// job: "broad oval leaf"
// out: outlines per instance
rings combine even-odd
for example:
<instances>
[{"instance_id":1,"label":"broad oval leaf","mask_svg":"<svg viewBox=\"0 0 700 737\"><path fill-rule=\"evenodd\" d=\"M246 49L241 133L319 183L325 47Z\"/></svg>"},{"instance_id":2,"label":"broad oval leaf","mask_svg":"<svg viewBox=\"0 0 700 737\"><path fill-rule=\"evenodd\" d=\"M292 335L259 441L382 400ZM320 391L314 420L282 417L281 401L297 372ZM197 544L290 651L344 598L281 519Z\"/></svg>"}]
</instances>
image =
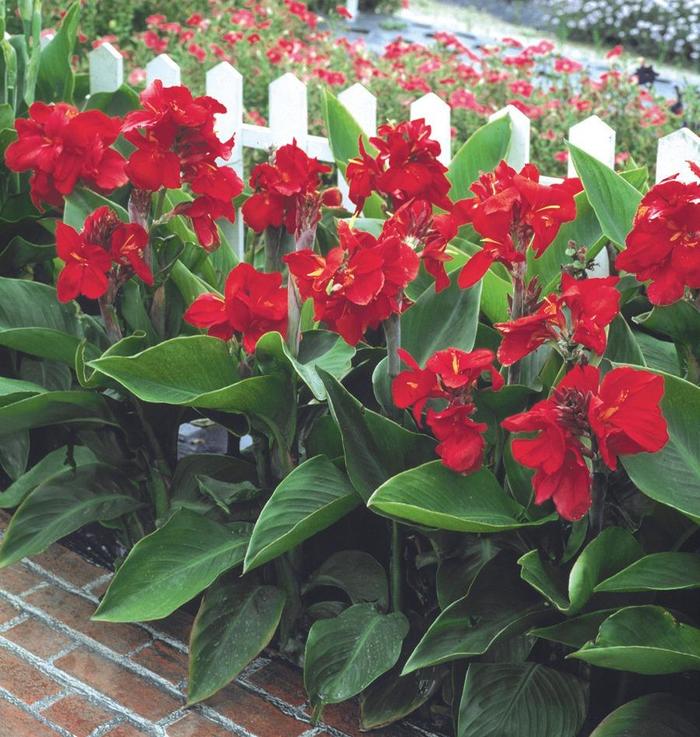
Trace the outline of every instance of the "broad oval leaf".
<instances>
[{"instance_id":1,"label":"broad oval leaf","mask_svg":"<svg viewBox=\"0 0 700 737\"><path fill-rule=\"evenodd\" d=\"M220 578L206 591L194 622L191 635L188 694L188 704L196 703L211 696L236 677L270 642L278 626L285 605L285 593L275 586L257 584L246 579L234 578L227 575Z\"/></svg>"},{"instance_id":2,"label":"broad oval leaf","mask_svg":"<svg viewBox=\"0 0 700 737\"><path fill-rule=\"evenodd\" d=\"M619 707L605 718L590 735L590 737L698 737L700 720L700 704L696 702L688 702L667 693L656 693L640 697Z\"/></svg>"},{"instance_id":3,"label":"broad oval leaf","mask_svg":"<svg viewBox=\"0 0 700 737\"><path fill-rule=\"evenodd\" d=\"M700 524L700 437L697 424L700 413L700 387L674 376L657 371L665 379L665 392L661 404L663 414L666 419L670 438L666 446L656 453L641 453L634 455L623 455L620 459L625 469L636 486L645 494L656 501L678 510Z\"/></svg>"},{"instance_id":4,"label":"broad oval leaf","mask_svg":"<svg viewBox=\"0 0 700 737\"><path fill-rule=\"evenodd\" d=\"M457 737L575 737L583 724L587 709L587 685L577 677L534 663L471 663L468 669L460 704Z\"/></svg>"},{"instance_id":5,"label":"broad oval leaf","mask_svg":"<svg viewBox=\"0 0 700 737\"><path fill-rule=\"evenodd\" d=\"M277 557L337 521L362 502L347 477L326 457L321 455L308 460L296 468L281 481L261 511L252 533L245 558L244 571L249 571Z\"/></svg>"},{"instance_id":6,"label":"broad oval leaf","mask_svg":"<svg viewBox=\"0 0 700 737\"><path fill-rule=\"evenodd\" d=\"M649 675L661 675L700 669L700 629L679 622L669 611L657 606L646 605L624 608L607 618L601 625L595 640L584 645L570 656L583 660L595 666Z\"/></svg>"},{"instance_id":7,"label":"broad oval leaf","mask_svg":"<svg viewBox=\"0 0 700 737\"><path fill-rule=\"evenodd\" d=\"M562 622L549 626L531 629L529 634L533 636L567 645L574 648L580 648L587 642L595 638L601 624L612 614L618 610L612 609L605 609L566 619Z\"/></svg>"},{"instance_id":8,"label":"broad oval leaf","mask_svg":"<svg viewBox=\"0 0 700 737\"><path fill-rule=\"evenodd\" d=\"M538 594L518 577L517 567L508 554L500 553L481 568L467 594L446 608L433 622L411 655L403 670L404 675L421 668L484 654L490 647L499 641L527 630L537 621L546 610Z\"/></svg>"},{"instance_id":9,"label":"broad oval leaf","mask_svg":"<svg viewBox=\"0 0 700 737\"><path fill-rule=\"evenodd\" d=\"M36 487L23 502L14 514L6 532L0 551L0 568L10 565L25 557L41 552L53 543L87 524L101 520L110 520L137 509L140 505L136 498L136 489L130 480L113 467L95 463L81 466L74 470L70 468L50 476Z\"/></svg>"},{"instance_id":10,"label":"broad oval leaf","mask_svg":"<svg viewBox=\"0 0 700 737\"><path fill-rule=\"evenodd\" d=\"M98 621L117 622L147 621L164 618L205 589L222 573L242 562L252 527L249 523L236 523L226 526L186 509L180 509L163 526L140 540L133 548L115 575L93 618Z\"/></svg>"},{"instance_id":11,"label":"broad oval leaf","mask_svg":"<svg viewBox=\"0 0 700 737\"><path fill-rule=\"evenodd\" d=\"M595 587L595 592L616 592L661 591L700 588L700 556L691 553L673 552L662 552L648 555L636 561L616 574L604 580Z\"/></svg>"},{"instance_id":12,"label":"broad oval leaf","mask_svg":"<svg viewBox=\"0 0 700 737\"><path fill-rule=\"evenodd\" d=\"M304 684L312 704L317 706L338 703L357 695L379 677L394 666L400 655L403 640L408 633L409 625L402 613L381 614L370 604L357 604L347 609L334 619L317 621L311 626L306 643L304 667Z\"/></svg>"},{"instance_id":13,"label":"broad oval leaf","mask_svg":"<svg viewBox=\"0 0 700 737\"><path fill-rule=\"evenodd\" d=\"M402 521L440 529L462 532L495 532L542 524L553 520L553 516L532 520L527 517L525 509L507 495L493 474L485 468L467 476L460 475L445 467L441 461L432 461L393 476L374 492L367 503L370 508L380 513Z\"/></svg>"}]
</instances>

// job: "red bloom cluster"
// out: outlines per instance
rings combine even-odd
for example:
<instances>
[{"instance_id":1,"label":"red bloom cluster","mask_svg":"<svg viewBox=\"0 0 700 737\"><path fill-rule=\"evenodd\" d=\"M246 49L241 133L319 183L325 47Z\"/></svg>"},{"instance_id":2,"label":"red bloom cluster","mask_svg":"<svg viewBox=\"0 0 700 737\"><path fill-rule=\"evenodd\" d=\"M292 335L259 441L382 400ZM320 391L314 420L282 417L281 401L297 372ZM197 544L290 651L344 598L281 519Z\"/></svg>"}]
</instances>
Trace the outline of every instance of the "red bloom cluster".
<instances>
[{"instance_id":1,"label":"red bloom cluster","mask_svg":"<svg viewBox=\"0 0 700 737\"><path fill-rule=\"evenodd\" d=\"M148 234L139 224L121 222L111 208L104 206L94 211L86 220L80 233L61 221L56 224L56 254L66 263L57 280L57 294L59 301L66 302L80 295L93 299L101 297L107 290L111 279L116 284L125 281L135 272L146 284L153 285L153 274L144 259L144 253L148 243Z\"/></svg>"},{"instance_id":2,"label":"red bloom cluster","mask_svg":"<svg viewBox=\"0 0 700 737\"><path fill-rule=\"evenodd\" d=\"M136 188L149 191L180 188L183 182L187 182L196 196L194 200L177 206L176 212L190 217L201 245L210 251L220 243L215 220L221 217L233 222L235 218L233 199L243 191L243 183L231 167L217 165L217 158L229 159L233 145L233 139L221 143L214 130L214 115L226 112L226 108L213 98L206 96L194 98L185 86L164 87L158 79L140 95L143 109L131 112L126 116L122 129L124 136L137 148L130 156L126 169L129 178Z\"/></svg>"},{"instance_id":3,"label":"red bloom cluster","mask_svg":"<svg viewBox=\"0 0 700 737\"><path fill-rule=\"evenodd\" d=\"M524 262L527 248L529 244L539 257L553 241L563 223L573 220L576 216L574 195L582 189L579 179L568 179L561 183L552 185L540 184L538 168L532 164L526 164L519 173L502 161L494 171L483 175L471 187L474 197L467 201L467 219L482 238L482 250L473 256L465 265L459 277L459 284L464 288L472 286L481 279L493 262L499 261L511 270L515 264Z\"/></svg>"},{"instance_id":4,"label":"red bloom cluster","mask_svg":"<svg viewBox=\"0 0 700 737\"><path fill-rule=\"evenodd\" d=\"M371 157L360 138L360 158L349 161L346 172L350 199L357 205L357 212L361 211L365 201L373 191L391 199L392 206L396 209L411 199L423 199L448 211L452 206L447 194L451 186L446 176L447 169L437 158L440 153L440 144L430 138L431 129L422 118L393 125L386 124L379 127L377 136L370 138L370 143L377 149L377 154Z\"/></svg>"},{"instance_id":5,"label":"red bloom cluster","mask_svg":"<svg viewBox=\"0 0 700 737\"><path fill-rule=\"evenodd\" d=\"M653 304L666 305L677 301L683 297L685 287L700 288L700 182L683 183L672 176L653 187L643 198L636 214L633 227L626 240L626 248L616 259L616 268L634 273L640 281L651 281L647 291L649 299ZM700 179L700 167L691 163L694 172Z\"/></svg>"},{"instance_id":6,"label":"red bloom cluster","mask_svg":"<svg viewBox=\"0 0 700 737\"><path fill-rule=\"evenodd\" d=\"M537 308L535 312L512 321L493 325L504 336L497 353L499 361L504 365L512 365L548 341L556 341L567 354L577 344L589 349L599 355L604 355L607 343L606 328L619 312L620 294L616 287L619 277L590 278L579 280L565 273L562 277L561 293L548 295Z\"/></svg>"},{"instance_id":7,"label":"red bloom cluster","mask_svg":"<svg viewBox=\"0 0 700 737\"><path fill-rule=\"evenodd\" d=\"M8 168L15 171L33 170L30 181L31 199L39 210L44 203L58 207L63 206L63 197L69 195L78 183L82 183L103 193L107 193L126 183L127 179L124 169L124 158L110 146L118 137L121 125L120 118L111 118L97 110L80 112L73 106L65 103L51 104L36 102L30 106L28 119L16 119L17 140L8 146L5 157Z\"/></svg>"},{"instance_id":8,"label":"red bloom cluster","mask_svg":"<svg viewBox=\"0 0 700 737\"><path fill-rule=\"evenodd\" d=\"M616 469L618 456L661 450L668 440L667 425L659 406L664 390L664 382L661 376L644 371L625 367L613 369L600 382L600 370L590 365L573 367L548 399L538 402L528 411L508 418L501 423L510 432L536 432L533 438L514 440L512 446L513 456L520 463L536 470L533 479L536 504L551 498L561 516L569 520L580 519L591 506L591 472L585 458L600 458L611 469Z\"/></svg>"},{"instance_id":9,"label":"red bloom cluster","mask_svg":"<svg viewBox=\"0 0 700 737\"><path fill-rule=\"evenodd\" d=\"M419 266L419 256L396 235L375 237L369 233L351 229L345 221L339 221L338 226L339 244L324 257L307 248L285 256L285 260L303 299L313 299L315 319L324 322L343 337L351 345L357 344L369 327L374 328L393 314L399 313L407 305L403 299L403 290L416 277Z\"/></svg>"},{"instance_id":10,"label":"red bloom cluster","mask_svg":"<svg viewBox=\"0 0 700 737\"><path fill-rule=\"evenodd\" d=\"M503 387L503 379L493 366L494 354L485 348L466 353L453 347L437 352L429 358L423 370L405 350L399 350L400 357L410 368L396 376L392 384L392 393L394 404L403 409L411 407L417 424L421 425L423 412L426 404L430 399L439 400L446 406L439 410L429 407L424 419L439 442L436 451L447 467L457 472L467 474L478 470L482 464L485 443L484 434L488 425L472 420L476 407L473 402L473 393L483 372L490 374L493 391Z\"/></svg>"},{"instance_id":11,"label":"red bloom cluster","mask_svg":"<svg viewBox=\"0 0 700 737\"><path fill-rule=\"evenodd\" d=\"M269 227L279 227L283 225L290 234L298 234L316 224L320 218L321 205L340 206L340 194L336 187L320 192L321 176L330 172L332 168L308 156L295 142L282 146L276 151L272 162L259 164L254 168L250 178L250 185L256 192L244 202L242 210L246 224L258 233Z\"/></svg>"},{"instance_id":12,"label":"red bloom cluster","mask_svg":"<svg viewBox=\"0 0 700 737\"><path fill-rule=\"evenodd\" d=\"M227 279L223 297L212 293L203 294L196 298L184 314L183 319L195 327L207 329L209 335L225 340L231 339L234 335L242 337L245 352L252 353L259 338L267 332L276 331L285 336L287 328L287 291L282 286L282 277L279 272L261 273L248 263L241 263L232 270Z\"/></svg>"}]
</instances>

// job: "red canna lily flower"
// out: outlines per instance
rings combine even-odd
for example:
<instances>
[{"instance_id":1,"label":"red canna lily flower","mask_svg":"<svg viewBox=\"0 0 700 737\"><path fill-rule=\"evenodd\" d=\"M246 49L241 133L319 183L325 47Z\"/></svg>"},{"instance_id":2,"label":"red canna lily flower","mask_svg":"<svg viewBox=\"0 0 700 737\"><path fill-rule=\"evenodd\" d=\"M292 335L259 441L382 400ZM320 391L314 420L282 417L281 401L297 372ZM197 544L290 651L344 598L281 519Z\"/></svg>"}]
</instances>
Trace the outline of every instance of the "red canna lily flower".
<instances>
[{"instance_id":1,"label":"red canna lily flower","mask_svg":"<svg viewBox=\"0 0 700 737\"><path fill-rule=\"evenodd\" d=\"M615 469L618 455L659 451L668 441L667 425L659 407L664 389L663 377L649 372L625 367L613 369L601 381L599 368L577 365L567 374L548 399L536 403L529 411L512 416L502 422L503 427L512 432L537 432L532 438L514 440L512 444L513 457L520 463L536 470L533 479L536 504L551 498L559 514L567 520L580 519L591 506L591 473L585 459L599 459L611 469Z\"/></svg>"},{"instance_id":2,"label":"red canna lily flower","mask_svg":"<svg viewBox=\"0 0 700 737\"><path fill-rule=\"evenodd\" d=\"M109 284L107 273L112 265L112 257L102 246L88 241L85 237L85 233L78 233L75 229L59 221L56 225L56 254L66 263L58 276L56 287L58 300L64 303L83 295L91 299L97 299L106 293Z\"/></svg>"},{"instance_id":3,"label":"red canna lily flower","mask_svg":"<svg viewBox=\"0 0 700 737\"><path fill-rule=\"evenodd\" d=\"M47 204L59 207L63 205L63 197L69 195L79 182L106 194L127 182L123 157L110 147L118 137L121 125L120 118L111 118L97 110L80 112L73 106L65 103L49 104L38 102L29 106L29 119L17 119L15 124L19 138L8 146L5 155L6 165L13 171L33 171L30 181L30 196L38 209Z\"/></svg>"},{"instance_id":4,"label":"red canna lily flower","mask_svg":"<svg viewBox=\"0 0 700 737\"><path fill-rule=\"evenodd\" d=\"M700 288L700 181L685 183L671 177L654 186L644 197L635 216L634 225L626 240L626 249L616 257L616 268L635 274L640 281L651 281L646 293L649 299L655 305L668 305L682 299L686 287L693 289ZM699 178L700 170L695 167Z\"/></svg>"},{"instance_id":5,"label":"red canna lily flower","mask_svg":"<svg viewBox=\"0 0 700 737\"><path fill-rule=\"evenodd\" d=\"M119 223L111 234L111 256L115 263L119 264L123 267L128 267L148 285L152 287L154 280L153 275L150 268L144 259L144 253L148 245L149 238L148 234L141 225L133 223Z\"/></svg>"},{"instance_id":6,"label":"red canna lily flower","mask_svg":"<svg viewBox=\"0 0 700 737\"><path fill-rule=\"evenodd\" d=\"M605 329L619 312L620 294L616 287L619 277L590 278L579 280L564 272L562 279L560 295L551 294L542 301L535 312L512 321L493 325L504 336L498 350L498 359L504 366L512 365L548 341L553 341L570 355L576 345L580 345L600 355L605 353L607 342Z\"/></svg>"},{"instance_id":7,"label":"red canna lily flower","mask_svg":"<svg viewBox=\"0 0 700 737\"><path fill-rule=\"evenodd\" d=\"M576 215L574 196L582 188L579 179L572 179L553 185L544 185L539 182L539 172L534 165L528 164L518 173L502 161L493 172L483 175L470 187L475 197L465 203L466 217L482 238L482 250L473 256L465 265L459 277L459 285L464 289L475 284L495 261L501 262L509 269L525 261L527 248L531 246L536 256L540 256L553 241L563 223L573 220Z\"/></svg>"},{"instance_id":8,"label":"red canna lily flower","mask_svg":"<svg viewBox=\"0 0 700 737\"><path fill-rule=\"evenodd\" d=\"M392 383L392 398L397 407L404 409L411 407L417 424L421 426L423 412L428 401L437 399L442 406L439 410L431 406L426 412L425 421L439 442L436 451L447 467L459 473L469 474L481 467L485 445L484 434L488 425L476 422L471 418L476 410L472 397L479 379L486 373L491 377L491 387L495 392L503 386L503 379L493 366L494 355L491 351L483 349L467 352L454 348L449 348L432 354L423 370L408 352L399 349L399 356L410 368L397 374Z\"/></svg>"},{"instance_id":9,"label":"red canna lily flower","mask_svg":"<svg viewBox=\"0 0 700 737\"><path fill-rule=\"evenodd\" d=\"M379 127L377 136L369 140L378 152L372 157L366 150L361 137L359 141L360 157L350 161L346 171L350 198L356 205L358 214L362 209L365 201L374 190L390 200L395 210L413 198L425 200L445 210L451 210L451 203L447 195L451 186L446 176L447 169L437 158L440 154L440 143L430 138L431 129L422 118L393 125L386 124Z\"/></svg>"},{"instance_id":10,"label":"red canna lily flower","mask_svg":"<svg viewBox=\"0 0 700 737\"><path fill-rule=\"evenodd\" d=\"M287 328L287 290L282 287L282 277L279 272L267 273L258 272L254 267L247 263L241 263L231 271L226 281L224 298L214 294L204 294L197 297L184 314L183 319L193 326L207 329L208 334L226 341L235 335L241 336L244 350L248 353L252 353L259 338L267 332L276 331L285 336Z\"/></svg>"}]
</instances>

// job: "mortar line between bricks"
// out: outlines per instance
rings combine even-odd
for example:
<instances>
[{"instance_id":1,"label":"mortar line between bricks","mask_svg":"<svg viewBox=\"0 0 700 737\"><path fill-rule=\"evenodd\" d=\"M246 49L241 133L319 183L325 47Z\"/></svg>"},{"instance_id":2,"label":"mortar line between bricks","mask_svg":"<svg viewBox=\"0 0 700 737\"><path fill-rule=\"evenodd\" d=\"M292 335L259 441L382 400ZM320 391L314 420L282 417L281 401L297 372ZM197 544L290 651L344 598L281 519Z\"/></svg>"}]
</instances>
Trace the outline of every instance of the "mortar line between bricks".
<instances>
[{"instance_id":1,"label":"mortar line between bricks","mask_svg":"<svg viewBox=\"0 0 700 737\"><path fill-rule=\"evenodd\" d=\"M46 581L41 581L41 582L20 593L19 595L24 597L32 594L43 589L48 587L50 584Z\"/></svg>"},{"instance_id":2,"label":"mortar line between bricks","mask_svg":"<svg viewBox=\"0 0 700 737\"><path fill-rule=\"evenodd\" d=\"M95 728L89 737L101 737L116 727L126 722L120 717L116 717Z\"/></svg>"},{"instance_id":3,"label":"mortar line between bricks","mask_svg":"<svg viewBox=\"0 0 700 737\"><path fill-rule=\"evenodd\" d=\"M96 587L112 579L113 575L112 571L104 574L96 579L83 586L82 589L87 594L94 595L93 590Z\"/></svg>"},{"instance_id":4,"label":"mortar line between bricks","mask_svg":"<svg viewBox=\"0 0 700 737\"><path fill-rule=\"evenodd\" d=\"M64 737L75 737L72 733L52 722L43 715L33 710L30 706L26 704L4 688L0 686L0 698L6 701L41 723L41 724L54 730Z\"/></svg>"},{"instance_id":5,"label":"mortar line between bricks","mask_svg":"<svg viewBox=\"0 0 700 737\"><path fill-rule=\"evenodd\" d=\"M73 642L69 645L68 645L55 654L47 658L46 657L46 662L53 664L56 661L65 656L73 652L80 647L80 644L76 642Z\"/></svg>"},{"instance_id":6,"label":"mortar line between bricks","mask_svg":"<svg viewBox=\"0 0 700 737\"><path fill-rule=\"evenodd\" d=\"M0 596L5 598L44 623L54 630L70 637L91 650L127 669L154 685L156 685L178 700L182 699L182 693L172 684L164 678L142 666L130 660L128 656L117 653L101 643L74 629L40 609L5 591L0 591Z\"/></svg>"},{"instance_id":7,"label":"mortar line between bricks","mask_svg":"<svg viewBox=\"0 0 700 737\"><path fill-rule=\"evenodd\" d=\"M0 640L0 646L8 650L51 678L59 684L87 697L92 703L105 709L122 715L135 726L144 730L154 737L167 737L163 729L149 720L140 716L115 700L71 675L42 660L22 647L6 640ZM73 737L70 733L62 732L69 737ZM4 693L6 689L2 689L0 693Z\"/></svg>"},{"instance_id":8,"label":"mortar line between bricks","mask_svg":"<svg viewBox=\"0 0 700 737\"><path fill-rule=\"evenodd\" d=\"M67 696L71 695L71 692L67 690L63 690L58 693L48 696L33 703L31 706L32 711L37 712L42 712Z\"/></svg>"},{"instance_id":9,"label":"mortar line between bricks","mask_svg":"<svg viewBox=\"0 0 700 737\"><path fill-rule=\"evenodd\" d=\"M16 617L0 625L0 635L10 630L16 626L25 622L29 620L30 616L23 613L19 613Z\"/></svg>"}]
</instances>

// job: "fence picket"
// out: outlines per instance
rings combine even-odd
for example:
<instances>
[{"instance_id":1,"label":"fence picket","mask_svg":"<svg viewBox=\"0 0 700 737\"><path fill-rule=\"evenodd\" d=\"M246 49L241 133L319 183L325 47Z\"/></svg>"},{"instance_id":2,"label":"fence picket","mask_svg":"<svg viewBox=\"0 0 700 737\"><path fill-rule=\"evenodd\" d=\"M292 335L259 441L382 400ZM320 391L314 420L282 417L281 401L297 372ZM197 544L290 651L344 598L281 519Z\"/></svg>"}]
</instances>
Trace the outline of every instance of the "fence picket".
<instances>
[{"instance_id":1,"label":"fence picket","mask_svg":"<svg viewBox=\"0 0 700 737\"><path fill-rule=\"evenodd\" d=\"M147 86L156 80L160 80L164 87L181 85L181 71L179 65L171 59L169 55L163 53L151 60L146 66Z\"/></svg>"},{"instance_id":2,"label":"fence picket","mask_svg":"<svg viewBox=\"0 0 700 737\"><path fill-rule=\"evenodd\" d=\"M440 144L441 152L438 158L445 166L449 165L452 157L451 150L451 107L435 94L431 92L414 101L410 107L410 117L412 121L423 117L432 130L431 137Z\"/></svg>"},{"instance_id":3,"label":"fence picket","mask_svg":"<svg viewBox=\"0 0 700 737\"><path fill-rule=\"evenodd\" d=\"M688 128L682 128L660 139L658 145L656 167L656 181L658 182L667 177L679 173L679 180L688 182L696 179L687 162L692 161L700 166L700 137Z\"/></svg>"},{"instance_id":4,"label":"fence picket","mask_svg":"<svg viewBox=\"0 0 700 737\"><path fill-rule=\"evenodd\" d=\"M89 82L91 94L103 92L115 92L123 83L123 57L109 42L105 42L88 53L89 67Z\"/></svg>"},{"instance_id":5,"label":"fence picket","mask_svg":"<svg viewBox=\"0 0 700 737\"><path fill-rule=\"evenodd\" d=\"M569 129L569 142L576 146L607 166L614 169L615 161L615 154L616 132L596 115L592 115ZM568 177L576 177L576 172L570 157L568 164Z\"/></svg>"},{"instance_id":6,"label":"fence picket","mask_svg":"<svg viewBox=\"0 0 700 737\"><path fill-rule=\"evenodd\" d=\"M269 126L271 133L271 144L276 147L290 143L295 139L300 147L306 151L308 143L308 106L306 85L291 73L286 73L269 84Z\"/></svg>"},{"instance_id":7,"label":"fence picket","mask_svg":"<svg viewBox=\"0 0 700 737\"><path fill-rule=\"evenodd\" d=\"M509 149L505 159L508 164L517 171L520 171L524 165L528 163L530 159L530 151L531 121L522 111L512 105L508 105L489 116L489 122L507 116L510 118L511 128L511 139Z\"/></svg>"},{"instance_id":8,"label":"fence picket","mask_svg":"<svg viewBox=\"0 0 700 737\"><path fill-rule=\"evenodd\" d=\"M371 93L360 83L355 83L338 95L338 100L349 112L367 136L376 136L377 120L377 101L375 96ZM342 206L350 211L354 211L354 205L349 198L348 193L349 189L346 180L339 171L338 176L338 185L342 195Z\"/></svg>"}]
</instances>

